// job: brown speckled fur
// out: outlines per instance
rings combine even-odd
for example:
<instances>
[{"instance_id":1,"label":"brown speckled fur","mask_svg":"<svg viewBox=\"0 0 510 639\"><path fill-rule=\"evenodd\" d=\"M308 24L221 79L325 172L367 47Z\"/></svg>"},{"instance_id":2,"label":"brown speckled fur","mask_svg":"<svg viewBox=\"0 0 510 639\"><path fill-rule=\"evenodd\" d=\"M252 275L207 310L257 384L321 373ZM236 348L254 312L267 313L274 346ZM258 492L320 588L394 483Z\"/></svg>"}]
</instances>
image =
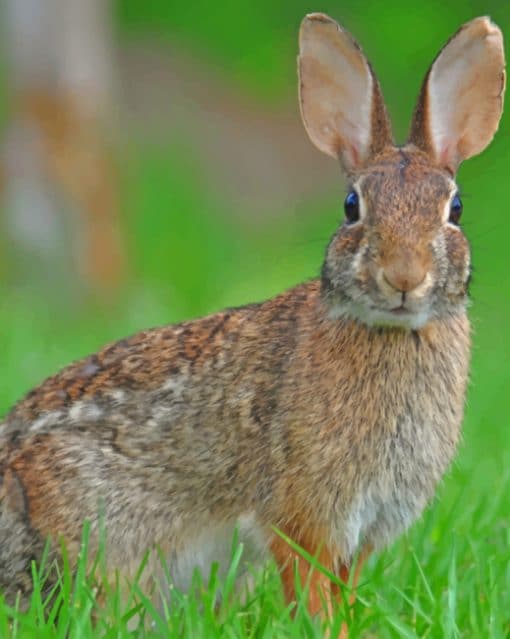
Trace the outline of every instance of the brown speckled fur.
<instances>
[{"instance_id":1,"label":"brown speckled fur","mask_svg":"<svg viewBox=\"0 0 510 639\"><path fill-rule=\"evenodd\" d=\"M273 530L277 526L346 581L355 551L387 544L421 514L453 457L459 437L469 365L470 329L465 310L470 267L469 246L459 227L443 218L455 186L448 168L440 166L414 144L393 147L378 85L373 96L372 136L383 136L384 146L372 140L369 159L347 169L365 209L359 221L339 227L327 249L321 279L302 284L264 303L228 310L191 322L146 331L108 346L51 377L17 403L0 427L0 585L10 601L19 590L25 605L30 592L30 559L39 557L46 537L65 539L73 562L77 556L83 519L90 520L94 548L102 517L107 531L108 565L132 576L147 549L158 548L166 557L178 557L194 538L250 515L281 568L286 598L294 599L293 551ZM324 600L330 610L337 593L325 577L316 571L311 575L310 610L318 613ZM305 578L310 566L299 557L298 572ZM395 323L372 318L381 308ZM403 304L407 319L401 320L393 300ZM385 274L400 286L396 291L384 280ZM331 20L314 14L304 21Z\"/></svg>"}]
</instances>

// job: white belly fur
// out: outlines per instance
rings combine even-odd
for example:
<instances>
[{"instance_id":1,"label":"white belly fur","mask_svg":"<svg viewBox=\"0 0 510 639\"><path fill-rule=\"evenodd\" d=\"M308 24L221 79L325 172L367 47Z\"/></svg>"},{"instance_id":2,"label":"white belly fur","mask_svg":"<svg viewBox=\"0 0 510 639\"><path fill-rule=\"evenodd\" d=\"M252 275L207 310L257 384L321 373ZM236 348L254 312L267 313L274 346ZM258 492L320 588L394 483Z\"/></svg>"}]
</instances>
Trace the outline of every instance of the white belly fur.
<instances>
[{"instance_id":1,"label":"white belly fur","mask_svg":"<svg viewBox=\"0 0 510 639\"><path fill-rule=\"evenodd\" d=\"M168 592L168 587L173 587L182 592L188 592L192 586L193 576L196 571L200 572L203 582L207 584L213 563L218 565L220 579L225 577L231 563L233 550L232 546L237 533L238 543L242 544L243 549L238 574L240 584L250 576L252 567L256 568L261 566L269 557L266 536L251 512L243 515L237 520L199 531L197 535L190 538L188 543L168 559L168 571L171 581L171 586L163 579L164 592Z\"/></svg>"}]
</instances>

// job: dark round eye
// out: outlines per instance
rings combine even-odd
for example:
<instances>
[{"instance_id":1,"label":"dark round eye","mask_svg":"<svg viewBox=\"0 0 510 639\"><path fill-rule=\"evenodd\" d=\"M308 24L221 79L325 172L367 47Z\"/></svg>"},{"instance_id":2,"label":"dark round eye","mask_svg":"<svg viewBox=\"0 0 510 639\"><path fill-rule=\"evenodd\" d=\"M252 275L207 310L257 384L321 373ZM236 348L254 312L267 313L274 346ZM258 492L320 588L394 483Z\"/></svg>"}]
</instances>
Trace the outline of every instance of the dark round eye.
<instances>
[{"instance_id":1,"label":"dark round eye","mask_svg":"<svg viewBox=\"0 0 510 639\"><path fill-rule=\"evenodd\" d=\"M457 193L453 198L451 202L450 209L449 222L453 224L458 225L462 213L463 207L462 202L459 195Z\"/></svg>"},{"instance_id":2,"label":"dark round eye","mask_svg":"<svg viewBox=\"0 0 510 639\"><path fill-rule=\"evenodd\" d=\"M347 195L344 202L344 208L346 220L350 224L357 222L359 219L359 198L357 193L352 189Z\"/></svg>"}]
</instances>

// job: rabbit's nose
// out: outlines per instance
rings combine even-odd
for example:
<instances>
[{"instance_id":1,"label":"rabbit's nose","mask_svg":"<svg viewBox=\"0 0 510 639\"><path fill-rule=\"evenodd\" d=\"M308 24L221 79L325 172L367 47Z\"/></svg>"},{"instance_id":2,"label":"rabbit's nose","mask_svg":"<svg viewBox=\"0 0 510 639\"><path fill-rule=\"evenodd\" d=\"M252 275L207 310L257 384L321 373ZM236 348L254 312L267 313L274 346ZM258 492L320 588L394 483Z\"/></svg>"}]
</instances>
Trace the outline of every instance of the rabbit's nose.
<instances>
[{"instance_id":1,"label":"rabbit's nose","mask_svg":"<svg viewBox=\"0 0 510 639\"><path fill-rule=\"evenodd\" d=\"M382 269L382 277L386 284L397 291L406 293L414 291L423 283L427 276L427 268L421 261L416 259L412 260L402 259L397 258L393 260Z\"/></svg>"}]
</instances>

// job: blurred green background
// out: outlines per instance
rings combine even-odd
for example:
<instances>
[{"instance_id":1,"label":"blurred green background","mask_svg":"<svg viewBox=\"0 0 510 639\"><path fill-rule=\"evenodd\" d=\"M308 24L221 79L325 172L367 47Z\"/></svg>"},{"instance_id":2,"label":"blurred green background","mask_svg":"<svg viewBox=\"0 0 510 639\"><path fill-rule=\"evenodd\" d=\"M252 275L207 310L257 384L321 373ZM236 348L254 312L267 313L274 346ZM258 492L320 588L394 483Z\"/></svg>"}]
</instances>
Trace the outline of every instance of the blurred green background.
<instances>
[{"instance_id":1,"label":"blurred green background","mask_svg":"<svg viewBox=\"0 0 510 639\"><path fill-rule=\"evenodd\" d=\"M194 2L117 0L112 10L117 82L112 129L114 160L120 174L120 220L125 262L122 284L106 296L74 294L59 286L59 272L40 282L35 265L19 274L16 251L4 237L0 307L0 344L3 374L0 389L0 407L4 410L24 391L58 368L109 341L148 326L171 322L267 297L318 273L326 242L342 217L343 185L339 169L309 143L299 120L296 86L297 33L302 16L309 11L326 11L353 33L376 69L392 116L397 140L404 141L415 99L427 67L447 38L467 19L487 13L510 34L510 13L507 1L400 2L350 1L313 4L300 0L214 3L198 0ZM472 244L474 267L471 315L474 327L473 365L462 449L443 499L452 499L457 487L469 482L488 494L510 463L510 395L508 370L510 358L510 283L508 276L510 117L507 111L492 147L460 168L459 180L464 200L464 228ZM4 70L0 110L4 131L10 119L8 72Z\"/></svg>"}]
</instances>

